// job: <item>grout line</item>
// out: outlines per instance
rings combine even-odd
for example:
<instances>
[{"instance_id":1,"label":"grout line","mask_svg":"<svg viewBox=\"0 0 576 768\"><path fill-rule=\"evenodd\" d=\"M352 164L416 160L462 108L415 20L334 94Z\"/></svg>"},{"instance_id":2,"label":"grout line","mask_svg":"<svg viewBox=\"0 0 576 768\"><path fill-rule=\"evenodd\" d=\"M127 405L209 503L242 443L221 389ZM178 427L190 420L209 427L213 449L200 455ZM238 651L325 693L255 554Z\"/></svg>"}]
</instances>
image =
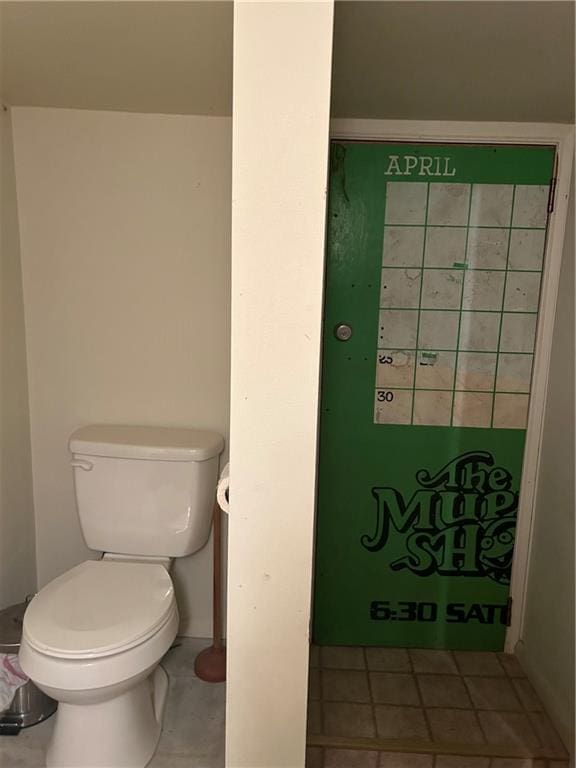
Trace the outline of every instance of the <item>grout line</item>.
<instances>
[{"instance_id":1,"label":"grout line","mask_svg":"<svg viewBox=\"0 0 576 768\"><path fill-rule=\"evenodd\" d=\"M477 712L478 710L473 698L470 687L467 682L466 676L462 675L461 678L471 704L473 711ZM482 732L482 727L481 730Z\"/></svg>"},{"instance_id":2,"label":"grout line","mask_svg":"<svg viewBox=\"0 0 576 768\"><path fill-rule=\"evenodd\" d=\"M455 666L458 671L457 673L460 678L464 678L464 674L458 662L458 660L454 652L452 650L452 655Z\"/></svg>"},{"instance_id":3,"label":"grout line","mask_svg":"<svg viewBox=\"0 0 576 768\"><path fill-rule=\"evenodd\" d=\"M437 676L460 677L464 676L476 678L488 678L501 680L505 678L518 680L523 679L528 679L524 676L520 677L511 677L507 675L502 675L475 673L467 673L444 671L438 671L422 670L414 673L416 674ZM358 672L363 670L356 667L327 667L326 671L349 671ZM405 671L398 672L391 669L373 669L372 672L385 672L389 674L409 674ZM440 649L428 649L431 650L442 650Z\"/></svg>"},{"instance_id":4,"label":"grout line","mask_svg":"<svg viewBox=\"0 0 576 768\"><path fill-rule=\"evenodd\" d=\"M472 709L471 711L473 712L475 721L480 733L482 736L486 745L489 745L489 742L478 715L478 710ZM474 706L472 699L471 700Z\"/></svg>"},{"instance_id":5,"label":"grout line","mask_svg":"<svg viewBox=\"0 0 576 768\"><path fill-rule=\"evenodd\" d=\"M378 731L375 708L375 704L369 669L368 664L368 660L366 646L362 647L365 669L365 673L367 680L370 701L372 717L372 721L376 737L378 737Z\"/></svg>"},{"instance_id":6,"label":"grout line","mask_svg":"<svg viewBox=\"0 0 576 768\"><path fill-rule=\"evenodd\" d=\"M409 652L408 653L409 663L412 676L414 681L420 704L420 706L427 729L429 741L433 742L433 735L432 730L424 702L418 679L418 676L415 670L413 660Z\"/></svg>"},{"instance_id":7,"label":"grout line","mask_svg":"<svg viewBox=\"0 0 576 768\"><path fill-rule=\"evenodd\" d=\"M415 739L374 739L346 737L310 737L308 746L321 746L337 749L349 749L359 751L380 751L396 753L435 755L439 756L501 758L514 761L531 759L567 761L567 756L565 752L561 756L551 748L533 748L516 744L471 744L460 742L427 742Z\"/></svg>"},{"instance_id":8,"label":"grout line","mask_svg":"<svg viewBox=\"0 0 576 768\"><path fill-rule=\"evenodd\" d=\"M529 709L524 700L524 697L520 695L518 691L516 686L512 680L508 680L508 683L512 689L515 697L518 701L520 705L520 711L522 711L528 715L532 710Z\"/></svg>"},{"instance_id":9,"label":"grout line","mask_svg":"<svg viewBox=\"0 0 576 768\"><path fill-rule=\"evenodd\" d=\"M445 709L451 709L463 712L477 711L478 712L490 712L498 714L524 714L539 715L546 714L544 710L540 711L536 711L527 709L497 709L481 706L475 706L472 701L471 706L441 705L427 705L423 708L430 710ZM413 710L422 708L420 704L397 704L385 702L375 703L374 706L390 706ZM362 701L352 701L348 699L330 699L325 703L336 704L349 704L363 706L370 704L370 702ZM432 673L418 673L421 675L429 675ZM438 672L438 676L449 676L447 675L442 675ZM410 673L396 673L405 675ZM455 674L450 677L458 677ZM467 685L465 690L469 691ZM477 675L474 679L478 679ZM360 670L353 670L357 672ZM504 678L497 678L501 680Z\"/></svg>"},{"instance_id":10,"label":"grout line","mask_svg":"<svg viewBox=\"0 0 576 768\"><path fill-rule=\"evenodd\" d=\"M324 694L323 675L324 669L322 665L321 654L321 649L319 646L318 663L319 661L318 670L319 700L320 728L323 735L325 732L324 700ZM323 764L323 758L322 760L322 766Z\"/></svg>"},{"instance_id":11,"label":"grout line","mask_svg":"<svg viewBox=\"0 0 576 768\"><path fill-rule=\"evenodd\" d=\"M492 744L489 740L486 732L478 715L478 710L474 708L474 712L476 721L484 740L484 742L490 746ZM468 686L466 686L471 700L474 707L474 702L471 696L469 691Z\"/></svg>"}]
</instances>

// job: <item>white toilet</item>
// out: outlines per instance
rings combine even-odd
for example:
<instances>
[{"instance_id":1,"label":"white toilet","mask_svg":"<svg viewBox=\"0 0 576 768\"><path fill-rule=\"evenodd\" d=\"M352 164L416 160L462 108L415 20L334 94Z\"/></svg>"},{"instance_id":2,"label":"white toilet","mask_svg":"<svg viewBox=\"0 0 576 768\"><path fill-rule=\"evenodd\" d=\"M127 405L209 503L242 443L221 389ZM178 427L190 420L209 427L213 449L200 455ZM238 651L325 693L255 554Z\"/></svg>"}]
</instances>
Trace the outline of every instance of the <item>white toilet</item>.
<instances>
[{"instance_id":1,"label":"white toilet","mask_svg":"<svg viewBox=\"0 0 576 768\"><path fill-rule=\"evenodd\" d=\"M190 555L204 546L210 533L220 454L223 449L223 437L213 432L187 429L110 426L90 426L77 430L70 438L78 513L87 546L104 553L102 559L85 561L49 583L31 600L24 618L20 665L36 685L59 702L53 734L46 754L48 768L143 768L152 757L159 738L168 681L160 662L177 634L179 616L169 571L172 558Z\"/></svg>"}]
</instances>

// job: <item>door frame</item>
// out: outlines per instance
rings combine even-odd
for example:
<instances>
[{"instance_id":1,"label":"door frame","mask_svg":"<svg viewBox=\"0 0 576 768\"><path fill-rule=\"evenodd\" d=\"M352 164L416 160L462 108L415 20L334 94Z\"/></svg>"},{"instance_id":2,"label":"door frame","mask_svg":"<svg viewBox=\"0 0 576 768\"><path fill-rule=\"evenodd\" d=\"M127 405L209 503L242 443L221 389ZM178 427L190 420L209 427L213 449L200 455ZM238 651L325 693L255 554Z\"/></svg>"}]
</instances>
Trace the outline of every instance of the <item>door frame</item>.
<instances>
[{"instance_id":1,"label":"door frame","mask_svg":"<svg viewBox=\"0 0 576 768\"><path fill-rule=\"evenodd\" d=\"M332 119L330 125L330 139L399 142L502 144L525 144L554 146L556 150L556 185L554 209L550 216L544 256L544 268L541 292L541 304L545 310L539 311L531 393L519 499L515 546L513 556L510 596L512 600L511 622L506 632L504 651L512 653L522 634L525 612L528 574L537 491L555 316L574 152L574 126L562 124L377 120L363 119Z\"/></svg>"}]
</instances>

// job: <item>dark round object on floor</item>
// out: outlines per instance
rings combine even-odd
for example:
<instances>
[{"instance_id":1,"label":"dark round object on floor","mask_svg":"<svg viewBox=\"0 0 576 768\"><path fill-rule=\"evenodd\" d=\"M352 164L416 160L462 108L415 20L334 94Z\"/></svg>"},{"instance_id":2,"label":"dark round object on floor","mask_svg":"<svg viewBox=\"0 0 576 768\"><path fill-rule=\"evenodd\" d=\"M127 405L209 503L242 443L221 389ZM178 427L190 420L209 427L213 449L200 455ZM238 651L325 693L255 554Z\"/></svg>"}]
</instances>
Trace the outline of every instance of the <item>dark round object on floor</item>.
<instances>
[{"instance_id":1,"label":"dark round object on floor","mask_svg":"<svg viewBox=\"0 0 576 768\"><path fill-rule=\"evenodd\" d=\"M226 681L226 652L225 647L218 648L214 646L210 646L198 654L195 661L195 672L198 677L204 681L213 683Z\"/></svg>"}]
</instances>

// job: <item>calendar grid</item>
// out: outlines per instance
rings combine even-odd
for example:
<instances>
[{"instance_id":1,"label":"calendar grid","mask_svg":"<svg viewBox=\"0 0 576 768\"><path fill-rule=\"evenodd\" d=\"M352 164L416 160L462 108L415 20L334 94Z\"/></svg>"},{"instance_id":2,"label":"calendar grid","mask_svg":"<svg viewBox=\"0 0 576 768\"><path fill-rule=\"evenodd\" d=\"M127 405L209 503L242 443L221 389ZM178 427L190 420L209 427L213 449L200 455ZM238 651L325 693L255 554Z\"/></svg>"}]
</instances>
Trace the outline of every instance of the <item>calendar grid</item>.
<instances>
[{"instance_id":1,"label":"calendar grid","mask_svg":"<svg viewBox=\"0 0 576 768\"><path fill-rule=\"evenodd\" d=\"M460 426L524 429L529 397L547 215L547 186L388 182L383 244L374 411L374 423L438 426Z\"/></svg>"}]
</instances>

